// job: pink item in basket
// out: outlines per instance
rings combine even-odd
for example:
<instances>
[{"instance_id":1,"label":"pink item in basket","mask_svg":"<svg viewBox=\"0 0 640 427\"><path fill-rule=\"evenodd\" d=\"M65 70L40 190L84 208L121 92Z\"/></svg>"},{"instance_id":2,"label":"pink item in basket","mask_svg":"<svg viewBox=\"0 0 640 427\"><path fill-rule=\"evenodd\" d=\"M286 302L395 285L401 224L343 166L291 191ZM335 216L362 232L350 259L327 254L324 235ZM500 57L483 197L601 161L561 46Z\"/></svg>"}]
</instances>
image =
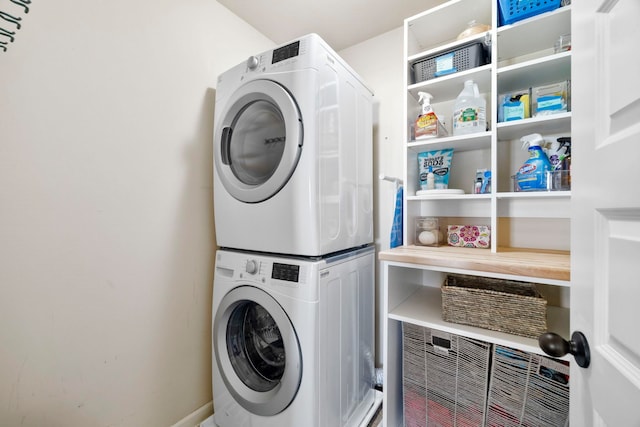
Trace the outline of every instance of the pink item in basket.
<instances>
[{"instance_id":1,"label":"pink item in basket","mask_svg":"<svg viewBox=\"0 0 640 427\"><path fill-rule=\"evenodd\" d=\"M450 246L462 247L485 248L490 248L490 227L481 225L448 225L447 240Z\"/></svg>"}]
</instances>

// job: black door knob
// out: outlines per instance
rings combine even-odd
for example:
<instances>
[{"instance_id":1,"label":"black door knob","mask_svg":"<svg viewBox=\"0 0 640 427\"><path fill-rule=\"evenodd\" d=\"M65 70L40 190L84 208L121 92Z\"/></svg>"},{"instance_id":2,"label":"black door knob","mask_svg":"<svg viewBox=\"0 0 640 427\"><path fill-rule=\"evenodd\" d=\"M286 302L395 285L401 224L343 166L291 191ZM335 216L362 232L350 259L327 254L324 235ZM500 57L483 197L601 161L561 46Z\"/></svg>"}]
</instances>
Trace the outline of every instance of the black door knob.
<instances>
[{"instance_id":1,"label":"black door knob","mask_svg":"<svg viewBox=\"0 0 640 427\"><path fill-rule=\"evenodd\" d=\"M557 334L549 332L543 334L539 336L538 340L540 348L548 355L554 357L561 357L567 354L572 354L580 367L587 368L590 363L590 352L587 340L583 333L576 331L571 335L571 341L567 341Z\"/></svg>"}]
</instances>

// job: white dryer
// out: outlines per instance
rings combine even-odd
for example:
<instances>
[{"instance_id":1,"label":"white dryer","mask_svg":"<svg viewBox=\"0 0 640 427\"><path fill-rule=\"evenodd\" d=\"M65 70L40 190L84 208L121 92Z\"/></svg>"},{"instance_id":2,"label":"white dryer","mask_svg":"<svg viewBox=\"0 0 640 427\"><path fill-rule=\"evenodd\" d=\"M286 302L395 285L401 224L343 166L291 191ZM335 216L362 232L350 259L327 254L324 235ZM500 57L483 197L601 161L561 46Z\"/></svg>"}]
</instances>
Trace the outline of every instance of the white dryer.
<instances>
[{"instance_id":1,"label":"white dryer","mask_svg":"<svg viewBox=\"0 0 640 427\"><path fill-rule=\"evenodd\" d=\"M214 205L217 242L220 247L306 256L319 256L373 242L372 191L372 93L350 67L318 35L310 34L290 43L252 57L218 77L214 126Z\"/></svg>"},{"instance_id":2,"label":"white dryer","mask_svg":"<svg viewBox=\"0 0 640 427\"><path fill-rule=\"evenodd\" d=\"M356 250L313 261L300 257L277 257L247 252L223 250L217 251L214 282L212 343L213 347L213 384L214 424L220 427L358 427L374 403L374 249L370 246Z\"/></svg>"}]
</instances>

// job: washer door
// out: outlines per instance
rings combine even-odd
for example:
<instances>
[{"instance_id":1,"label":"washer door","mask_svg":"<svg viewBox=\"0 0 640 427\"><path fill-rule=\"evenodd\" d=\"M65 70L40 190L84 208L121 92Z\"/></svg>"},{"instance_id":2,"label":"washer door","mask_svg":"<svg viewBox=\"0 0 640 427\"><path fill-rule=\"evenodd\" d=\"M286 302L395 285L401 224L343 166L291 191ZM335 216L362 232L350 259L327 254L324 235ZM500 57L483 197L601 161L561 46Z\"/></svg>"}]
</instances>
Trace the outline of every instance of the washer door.
<instances>
[{"instance_id":1,"label":"washer door","mask_svg":"<svg viewBox=\"0 0 640 427\"><path fill-rule=\"evenodd\" d=\"M298 106L288 91L278 83L268 80L253 80L242 86L229 98L228 109L221 114L221 122L216 124L216 131L214 137L214 158L217 172L227 192L241 202L256 203L266 200L276 194L286 183L293 173L298 162L303 144L303 132L302 119Z\"/></svg>"},{"instance_id":2,"label":"washer door","mask_svg":"<svg viewBox=\"0 0 640 427\"><path fill-rule=\"evenodd\" d=\"M286 409L296 396L302 378L302 366L301 351L298 339L291 321L276 300L264 291L252 286L240 286L232 290L224 296L215 314L213 332L213 340L214 352L221 376L229 391L237 402L249 412L263 416L272 416Z\"/></svg>"}]
</instances>

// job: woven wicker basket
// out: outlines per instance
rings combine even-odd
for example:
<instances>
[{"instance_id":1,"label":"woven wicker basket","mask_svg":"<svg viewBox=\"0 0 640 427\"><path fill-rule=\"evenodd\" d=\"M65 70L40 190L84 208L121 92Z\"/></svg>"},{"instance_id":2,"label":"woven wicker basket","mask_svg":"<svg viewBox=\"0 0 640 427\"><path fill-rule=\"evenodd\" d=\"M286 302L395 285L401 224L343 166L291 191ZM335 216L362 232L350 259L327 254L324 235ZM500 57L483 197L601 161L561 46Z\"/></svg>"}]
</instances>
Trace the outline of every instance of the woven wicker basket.
<instances>
[{"instance_id":1,"label":"woven wicker basket","mask_svg":"<svg viewBox=\"0 0 640 427\"><path fill-rule=\"evenodd\" d=\"M563 426L568 426L570 394L570 375L568 362L526 352L495 344L492 356L490 386L486 414L486 426L528 426L532 427Z\"/></svg>"},{"instance_id":2,"label":"woven wicker basket","mask_svg":"<svg viewBox=\"0 0 640 427\"><path fill-rule=\"evenodd\" d=\"M540 294L533 283L522 282L471 276L457 275L448 275L442 287L442 304L443 320L537 339L539 335L547 331L546 318L546 308L547 302Z\"/></svg>"}]
</instances>

